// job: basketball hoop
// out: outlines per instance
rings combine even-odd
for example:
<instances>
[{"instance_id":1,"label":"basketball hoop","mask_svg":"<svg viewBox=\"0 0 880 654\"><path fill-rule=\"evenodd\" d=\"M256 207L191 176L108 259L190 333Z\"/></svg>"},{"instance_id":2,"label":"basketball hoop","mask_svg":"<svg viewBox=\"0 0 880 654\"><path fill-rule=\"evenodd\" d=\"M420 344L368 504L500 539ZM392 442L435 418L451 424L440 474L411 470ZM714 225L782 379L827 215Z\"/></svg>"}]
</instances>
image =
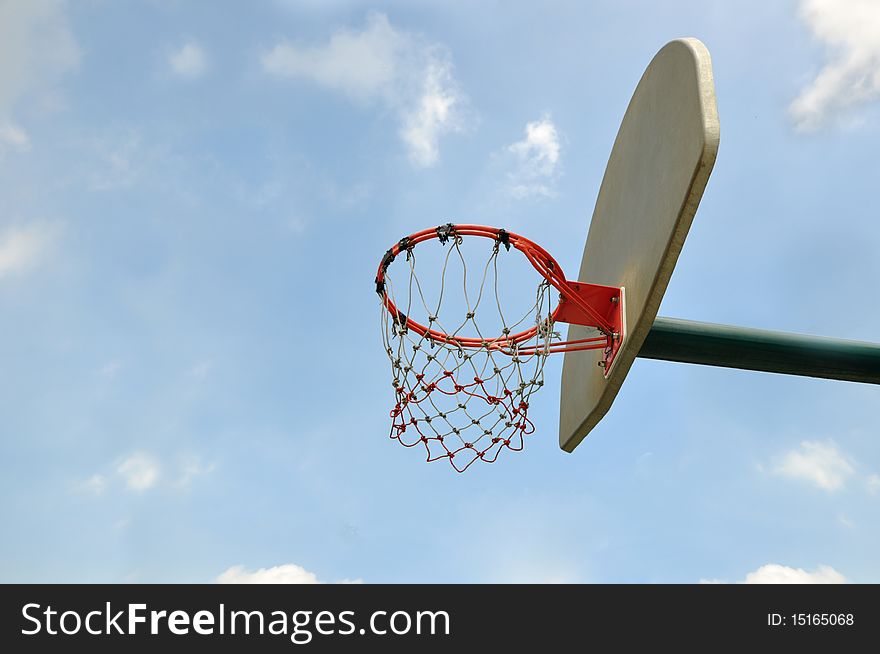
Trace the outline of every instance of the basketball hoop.
<instances>
[{"instance_id":1,"label":"basketball hoop","mask_svg":"<svg viewBox=\"0 0 880 654\"><path fill-rule=\"evenodd\" d=\"M568 281L558 263L542 248L523 236L494 227L447 224L406 236L384 254L374 282L381 301L381 319L384 347L391 363L395 403L390 413L392 421L390 437L408 448L422 443L429 461L445 459L460 473L476 461L495 462L503 449L519 451L535 428L528 416L530 396L544 385L543 368L547 355L578 350L604 350L599 364L607 375L624 338L623 288ZM465 312L451 331L445 328L441 310L448 267L460 263L466 281L468 268L461 246L465 237L481 237L493 240L476 299L472 301L464 289ZM512 249L519 251L539 274L534 303L523 317L511 324L506 318L498 292L498 259ZM415 271L415 246L435 239L448 250L440 273L440 298L429 306ZM476 320L484 298L490 268L495 274L494 294L500 333L483 334ZM403 254L409 269L405 311L395 302L395 289L388 267ZM564 342L554 328L556 323L570 323L593 327L597 335ZM426 311L425 324L410 317L413 308ZM555 307L552 289L558 291Z\"/></svg>"}]
</instances>

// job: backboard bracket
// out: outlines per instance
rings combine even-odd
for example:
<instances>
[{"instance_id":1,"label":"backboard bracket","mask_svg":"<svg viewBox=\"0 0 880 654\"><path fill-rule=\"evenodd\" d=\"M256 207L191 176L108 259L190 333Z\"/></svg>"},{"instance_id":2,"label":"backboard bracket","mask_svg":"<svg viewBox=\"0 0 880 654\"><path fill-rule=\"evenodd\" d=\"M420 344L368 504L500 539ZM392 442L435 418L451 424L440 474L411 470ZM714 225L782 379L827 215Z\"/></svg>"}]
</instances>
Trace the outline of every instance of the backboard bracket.
<instances>
[{"instance_id":1,"label":"backboard bracket","mask_svg":"<svg viewBox=\"0 0 880 654\"><path fill-rule=\"evenodd\" d=\"M598 363L603 369L606 377L610 373L617 354L624 342L626 335L625 290L621 287L608 286L583 282L569 282L568 286L583 302L599 314L612 327L607 346L604 351L603 357ZM585 326L595 326L595 319L580 308L576 302L568 301L562 293L555 321ZM568 351L588 348L578 348L576 342L566 346Z\"/></svg>"}]
</instances>

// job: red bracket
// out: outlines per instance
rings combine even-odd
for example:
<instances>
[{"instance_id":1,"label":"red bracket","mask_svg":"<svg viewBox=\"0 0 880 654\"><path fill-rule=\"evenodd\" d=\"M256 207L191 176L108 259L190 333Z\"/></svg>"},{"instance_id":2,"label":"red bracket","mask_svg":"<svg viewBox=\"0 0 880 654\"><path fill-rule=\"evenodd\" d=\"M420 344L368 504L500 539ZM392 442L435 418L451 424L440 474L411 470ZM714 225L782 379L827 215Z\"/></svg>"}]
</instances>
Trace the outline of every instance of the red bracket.
<instances>
[{"instance_id":1,"label":"red bracket","mask_svg":"<svg viewBox=\"0 0 880 654\"><path fill-rule=\"evenodd\" d=\"M625 298L624 288L569 281L568 286L582 301L588 305L611 326L611 333L606 336L603 360L598 364L604 368L604 374L607 378L613 364L617 353L622 345L626 335ZM555 321L597 328L596 321L574 302L568 301L563 293L560 297L560 303L555 315ZM588 347L571 347L566 350L581 349L593 349Z\"/></svg>"}]
</instances>

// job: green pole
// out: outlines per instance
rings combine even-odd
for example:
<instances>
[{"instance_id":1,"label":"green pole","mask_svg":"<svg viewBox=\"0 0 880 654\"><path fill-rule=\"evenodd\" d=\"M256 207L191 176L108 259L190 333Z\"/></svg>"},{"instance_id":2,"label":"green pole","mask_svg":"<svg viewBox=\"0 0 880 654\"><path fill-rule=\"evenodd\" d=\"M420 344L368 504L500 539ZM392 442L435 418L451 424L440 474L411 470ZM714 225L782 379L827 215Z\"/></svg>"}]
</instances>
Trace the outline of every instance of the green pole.
<instances>
[{"instance_id":1,"label":"green pole","mask_svg":"<svg viewBox=\"0 0 880 654\"><path fill-rule=\"evenodd\" d=\"M780 332L658 317L655 321L637 357L644 358L824 378L867 383L880 384L880 344Z\"/></svg>"}]
</instances>

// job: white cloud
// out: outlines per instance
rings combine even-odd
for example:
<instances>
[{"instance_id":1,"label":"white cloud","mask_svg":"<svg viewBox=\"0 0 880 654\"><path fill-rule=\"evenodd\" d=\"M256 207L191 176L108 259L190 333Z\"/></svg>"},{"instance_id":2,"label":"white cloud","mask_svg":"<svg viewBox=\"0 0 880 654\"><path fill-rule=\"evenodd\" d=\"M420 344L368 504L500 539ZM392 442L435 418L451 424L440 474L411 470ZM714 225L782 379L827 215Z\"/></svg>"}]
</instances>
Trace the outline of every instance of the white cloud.
<instances>
[{"instance_id":1,"label":"white cloud","mask_svg":"<svg viewBox=\"0 0 880 654\"><path fill-rule=\"evenodd\" d=\"M23 272L33 267L45 254L54 239L55 231L52 227L41 224L35 224L30 226L10 228L0 233L0 280L10 275Z\"/></svg>"},{"instance_id":2,"label":"white cloud","mask_svg":"<svg viewBox=\"0 0 880 654\"><path fill-rule=\"evenodd\" d=\"M825 565L819 565L815 571L811 572L798 568L793 568L777 564L768 564L760 567L756 570L747 574L744 580L735 583L742 584L840 584L847 583L846 578L832 567ZM701 579L700 584L722 584L727 582L722 580L714 579Z\"/></svg>"},{"instance_id":3,"label":"white cloud","mask_svg":"<svg viewBox=\"0 0 880 654\"><path fill-rule=\"evenodd\" d=\"M285 564L274 567L258 569L254 571L248 571L242 566L232 566L218 576L215 581L221 584L314 584L325 583L318 580L316 575L295 564ZM337 583L361 583L360 580L352 581L347 580Z\"/></svg>"},{"instance_id":4,"label":"white cloud","mask_svg":"<svg viewBox=\"0 0 880 654\"><path fill-rule=\"evenodd\" d=\"M438 62L431 62L424 74L423 90L416 107L406 113L400 135L409 148L412 161L419 166L426 167L434 164L439 157L438 146L439 137L445 132L449 130L458 99L457 92L448 66Z\"/></svg>"},{"instance_id":5,"label":"white cloud","mask_svg":"<svg viewBox=\"0 0 880 654\"><path fill-rule=\"evenodd\" d=\"M345 7L356 6L360 0L274 0L274 4L283 9L288 10L293 10L300 14L305 7L312 14L323 11L329 13L337 12Z\"/></svg>"},{"instance_id":6,"label":"white cloud","mask_svg":"<svg viewBox=\"0 0 880 654\"><path fill-rule=\"evenodd\" d=\"M27 94L45 92L59 75L73 69L78 65L80 54L69 28L64 2L57 0L30 0L26 2L0 2L0 118L10 115L14 105Z\"/></svg>"},{"instance_id":7,"label":"white cloud","mask_svg":"<svg viewBox=\"0 0 880 654\"><path fill-rule=\"evenodd\" d=\"M445 134L463 129L466 99L455 81L451 61L445 49L408 32L396 30L383 14L373 13L368 18L363 30L341 29L334 33L325 45L306 47L282 41L262 55L262 67L268 74L285 78L306 78L362 103L378 103L392 110L401 122L399 134L407 148L413 165L424 167L433 165L439 158L439 140Z\"/></svg>"},{"instance_id":8,"label":"white cloud","mask_svg":"<svg viewBox=\"0 0 880 654\"><path fill-rule=\"evenodd\" d=\"M0 156L8 149L24 152L30 150L30 140L28 134L21 128L9 122L0 124Z\"/></svg>"},{"instance_id":9,"label":"white cloud","mask_svg":"<svg viewBox=\"0 0 880 654\"><path fill-rule=\"evenodd\" d=\"M873 474L868 477L867 482L868 491L872 494L880 493L880 475L876 474Z\"/></svg>"},{"instance_id":10,"label":"white cloud","mask_svg":"<svg viewBox=\"0 0 880 654\"><path fill-rule=\"evenodd\" d=\"M799 479L811 482L819 488L830 492L842 488L847 478L853 474L854 468L844 455L838 450L836 445L831 441L825 443L805 441L800 444L800 449L789 451L783 458L781 462L775 469L775 473L794 479Z\"/></svg>"},{"instance_id":11,"label":"white cloud","mask_svg":"<svg viewBox=\"0 0 880 654\"><path fill-rule=\"evenodd\" d=\"M562 584L584 583L583 576L576 566L552 556L546 558L538 560L526 557L522 560L510 560L500 561L500 567L487 579L491 583Z\"/></svg>"},{"instance_id":12,"label":"white cloud","mask_svg":"<svg viewBox=\"0 0 880 654\"><path fill-rule=\"evenodd\" d=\"M213 472L216 466L213 462L206 462L197 456L182 457L173 465L163 464L158 457L141 450L119 460L113 465L112 472L129 490L142 492L158 486L161 481L166 488L184 489L197 479ZM101 495L112 480L108 474L97 473L79 484L79 488Z\"/></svg>"},{"instance_id":13,"label":"white cloud","mask_svg":"<svg viewBox=\"0 0 880 654\"><path fill-rule=\"evenodd\" d=\"M107 482L106 478L100 474L95 474L90 477L79 484L81 489L89 493L96 495L101 495L106 488Z\"/></svg>"},{"instance_id":14,"label":"white cloud","mask_svg":"<svg viewBox=\"0 0 880 654\"><path fill-rule=\"evenodd\" d=\"M130 490L141 492L153 487L160 476L160 467L158 461L149 454L142 452L136 452L117 463L116 470L117 474L121 476Z\"/></svg>"},{"instance_id":15,"label":"white cloud","mask_svg":"<svg viewBox=\"0 0 880 654\"><path fill-rule=\"evenodd\" d=\"M119 133L108 134L86 144L95 161L86 167L89 189L97 191L105 191L130 187L137 181L146 157L142 145L142 138L137 130L130 129Z\"/></svg>"},{"instance_id":16,"label":"white cloud","mask_svg":"<svg viewBox=\"0 0 880 654\"><path fill-rule=\"evenodd\" d=\"M742 583L749 584L839 584L846 583L846 578L832 567L825 565L819 565L815 571L809 572L799 568L793 568L777 564L767 564L748 574Z\"/></svg>"},{"instance_id":17,"label":"white cloud","mask_svg":"<svg viewBox=\"0 0 880 654\"><path fill-rule=\"evenodd\" d=\"M197 78L206 72L208 65L208 58L204 49L196 42L190 41L179 48L171 52L168 58L168 63L173 73L184 78Z\"/></svg>"},{"instance_id":18,"label":"white cloud","mask_svg":"<svg viewBox=\"0 0 880 654\"><path fill-rule=\"evenodd\" d=\"M207 474L213 471L215 467L215 463L205 463L198 457L190 457L183 462L181 475L177 482L179 486L187 486L193 479Z\"/></svg>"},{"instance_id":19,"label":"white cloud","mask_svg":"<svg viewBox=\"0 0 880 654\"><path fill-rule=\"evenodd\" d=\"M284 223L284 225L291 234L298 235L303 234L307 229L309 222L306 218L300 215L295 215L288 218Z\"/></svg>"},{"instance_id":20,"label":"white cloud","mask_svg":"<svg viewBox=\"0 0 880 654\"><path fill-rule=\"evenodd\" d=\"M195 379L201 381L206 379L211 373L213 366L213 361L209 359L195 363L189 370L188 374Z\"/></svg>"},{"instance_id":21,"label":"white cloud","mask_svg":"<svg viewBox=\"0 0 880 654\"><path fill-rule=\"evenodd\" d=\"M507 147L507 152L514 157L513 170L508 174L509 192L516 198L524 198L532 196L554 197L556 193L555 186L560 158L560 146L558 130L548 116L539 120L527 123L523 139Z\"/></svg>"},{"instance_id":22,"label":"white cloud","mask_svg":"<svg viewBox=\"0 0 880 654\"><path fill-rule=\"evenodd\" d=\"M110 361L109 361L98 370L98 374L102 377L109 380L115 379L122 367L121 361L115 359Z\"/></svg>"},{"instance_id":23,"label":"white cloud","mask_svg":"<svg viewBox=\"0 0 880 654\"><path fill-rule=\"evenodd\" d=\"M396 31L383 14L370 14L365 29L358 31L343 28L334 33L326 45L309 47L299 47L284 40L262 56L262 65L266 72L281 77L305 77L327 87L347 94L361 101L368 101L379 95L391 94L399 69L399 60L410 47L407 36Z\"/></svg>"},{"instance_id":24,"label":"white cloud","mask_svg":"<svg viewBox=\"0 0 880 654\"><path fill-rule=\"evenodd\" d=\"M815 130L831 118L843 114L857 106L880 97L880 3L875 0L801 0L799 14L815 37L825 45L828 57L824 66L791 104L789 110L796 127L802 131Z\"/></svg>"}]
</instances>

